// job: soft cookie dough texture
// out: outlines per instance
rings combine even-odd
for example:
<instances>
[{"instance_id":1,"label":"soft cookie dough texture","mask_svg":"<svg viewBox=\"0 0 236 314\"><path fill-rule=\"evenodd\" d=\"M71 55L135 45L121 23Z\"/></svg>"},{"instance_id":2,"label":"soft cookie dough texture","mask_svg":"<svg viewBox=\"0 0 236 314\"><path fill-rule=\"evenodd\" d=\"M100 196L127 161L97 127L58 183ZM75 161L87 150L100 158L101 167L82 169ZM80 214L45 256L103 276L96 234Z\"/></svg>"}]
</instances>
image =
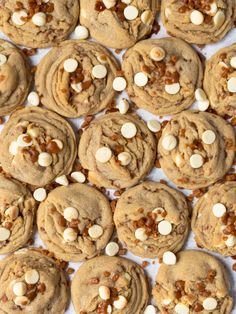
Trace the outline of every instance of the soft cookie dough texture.
<instances>
[{"instance_id":1,"label":"soft cookie dough texture","mask_svg":"<svg viewBox=\"0 0 236 314\"><path fill-rule=\"evenodd\" d=\"M234 154L235 136L233 127L222 118L214 114L204 112L190 111L185 111L174 116L168 123L164 129L158 144L158 157L163 170L170 180L179 186L189 189L196 189L208 186L214 183L223 177L230 169L233 163L235 152ZM207 141L207 145L205 137L206 131L210 132L214 139L211 143Z\"/></svg>"},{"instance_id":2,"label":"soft cookie dough texture","mask_svg":"<svg viewBox=\"0 0 236 314\"><path fill-rule=\"evenodd\" d=\"M122 194L117 203L114 215L114 219L118 234L119 239L124 242L129 250L136 255L147 258L153 258L160 257L167 251L176 252L182 248L188 233L190 223L189 214L189 209L185 197L179 192L163 184L148 181L130 189ZM172 232L168 235L162 235L157 232L157 225L161 220L166 220L172 223ZM140 227L145 229L147 237L147 239L143 241L136 240L135 231ZM158 214L158 209L161 212Z\"/></svg>"},{"instance_id":3,"label":"soft cookie dough texture","mask_svg":"<svg viewBox=\"0 0 236 314\"><path fill-rule=\"evenodd\" d=\"M28 107L23 109L15 111L5 125L0 135L0 163L5 172L9 173L15 178L21 181L32 185L41 187L50 183L58 177L62 175L67 175L71 171L76 155L76 142L74 133L69 123L58 115L48 110L37 107Z\"/></svg>"},{"instance_id":4,"label":"soft cookie dough texture","mask_svg":"<svg viewBox=\"0 0 236 314\"><path fill-rule=\"evenodd\" d=\"M134 115L124 115L117 113L110 113L112 114L107 114L95 120L89 126L82 134L79 145L79 157L83 168L88 169L88 177L89 181L98 186L109 188L126 188L135 185L149 173L154 163L156 155L156 143L153 135L141 119ZM96 152L103 147L108 148L111 152L111 158L107 162L103 163L96 159ZM125 123L136 127L136 133L134 137L130 138L125 138L120 131ZM122 152L126 152L130 157L130 161L128 165L122 165L118 159L118 155Z\"/></svg>"},{"instance_id":5,"label":"soft cookie dough texture","mask_svg":"<svg viewBox=\"0 0 236 314\"><path fill-rule=\"evenodd\" d=\"M203 78L203 71L200 59L196 52L190 46L180 39L170 38L164 38L162 39L152 39L141 41L127 51L123 58L122 69L128 83L127 92L131 100L139 107L158 115L165 115L177 113L191 106L195 99L194 93L197 88L201 87ZM144 86L138 86L134 80L136 74L142 72L148 77L148 83ZM173 94L168 93L165 89L166 86L171 85L176 83L180 85L180 89L177 93ZM154 49L160 49L164 50L163 58L159 57L159 61L155 61L159 55L152 56Z\"/></svg>"},{"instance_id":6,"label":"soft cookie dough texture","mask_svg":"<svg viewBox=\"0 0 236 314\"><path fill-rule=\"evenodd\" d=\"M20 50L10 43L6 41L0 39L0 55L3 55L2 58L6 59L4 62L0 63L0 115L6 115L12 112L18 106L22 105L27 96L30 87L31 79L30 67L25 56Z\"/></svg>"},{"instance_id":7,"label":"soft cookie dough texture","mask_svg":"<svg viewBox=\"0 0 236 314\"><path fill-rule=\"evenodd\" d=\"M114 6L108 9L104 6L103 1L93 0L88 1L86 0L80 0L80 23L88 28L92 37L104 45L108 47L121 49L133 46L136 42L151 32L152 27L159 4L159 0L134 0L127 4L125 2L118 1L114 1ZM127 6L134 6L136 11L138 9L138 16L131 20L125 19L124 12ZM143 21L143 13L145 17Z\"/></svg>"},{"instance_id":8,"label":"soft cookie dough texture","mask_svg":"<svg viewBox=\"0 0 236 314\"><path fill-rule=\"evenodd\" d=\"M26 0L17 1L13 0L2 0L0 3L0 29L14 42L18 44L33 48L40 48L49 47L67 38L69 34L73 31L77 23L79 15L79 1L69 0L58 0L40 1L34 0L30 1ZM33 23L35 14L40 13L40 22L37 26ZM18 17L17 20L21 20L16 24L14 21L14 14L20 14L23 18ZM41 20L41 15L43 15L44 23ZM18 7L17 2L23 4Z\"/></svg>"},{"instance_id":9,"label":"soft cookie dough texture","mask_svg":"<svg viewBox=\"0 0 236 314\"><path fill-rule=\"evenodd\" d=\"M236 255L236 228L234 224L236 220L236 182L224 182L226 183L214 185L207 193L202 196L194 207L192 219L192 228L195 235L195 240L200 246L219 253L225 256L231 256ZM222 208L222 204L225 208L225 213L220 214L220 217L214 215L214 211L217 206Z\"/></svg>"},{"instance_id":10,"label":"soft cookie dough texture","mask_svg":"<svg viewBox=\"0 0 236 314\"><path fill-rule=\"evenodd\" d=\"M182 0L162 0L161 11L161 18L163 23L169 34L181 38L189 43L200 44L207 44L216 42L221 40L227 33L230 30L234 27L234 22L236 15L235 0L217 0L210 2L205 2L193 1L189 2ZM191 14L198 16L202 16L195 23L191 23ZM191 13L194 11L199 11L196 13Z\"/></svg>"},{"instance_id":11,"label":"soft cookie dough texture","mask_svg":"<svg viewBox=\"0 0 236 314\"><path fill-rule=\"evenodd\" d=\"M116 257L100 256L84 263L79 269L73 279L71 288L72 298L76 314L79 314L84 312L88 314L94 314L98 313L99 308L107 310L109 304L111 304L113 308L113 313L126 314L142 314L148 302L148 286L146 277L142 268L134 262L124 258ZM110 289L110 298L105 301L99 296L99 289L102 285ZM125 299L127 303L125 307L121 309L114 308L114 302L120 296ZM117 277L116 281L111 279Z\"/></svg>"},{"instance_id":12,"label":"soft cookie dough texture","mask_svg":"<svg viewBox=\"0 0 236 314\"><path fill-rule=\"evenodd\" d=\"M33 233L33 225L36 208L36 203L29 190L21 183L13 179L9 178L3 174L0 174L0 227L2 231L6 228L11 232L8 239L4 241L0 241L0 254L4 254L12 252L25 245L32 235Z\"/></svg>"},{"instance_id":13,"label":"soft cookie dough texture","mask_svg":"<svg viewBox=\"0 0 236 314\"><path fill-rule=\"evenodd\" d=\"M72 184L68 187L59 187L50 192L46 200L42 203L41 203L37 213L37 222L40 236L48 249L54 253L56 257L63 260L76 262L91 258L99 254L108 242L112 234L113 229L112 212L108 200L100 192L93 188L82 184L76 183L77 184ZM94 225L99 225L102 229L102 235L95 239L90 237L87 230ZM63 234L66 228L73 228L77 235L73 241L65 241ZM64 217L65 209L73 208L77 211L78 215L73 219L66 220Z\"/></svg>"},{"instance_id":14,"label":"soft cookie dough texture","mask_svg":"<svg viewBox=\"0 0 236 314\"><path fill-rule=\"evenodd\" d=\"M210 255L199 251L190 250L188 251L184 251L177 254L177 264L169 266L162 264L158 272L156 279L156 284L153 290L154 299L161 313L162 314L168 313L172 314L177 313L183 313L179 311L175 311L175 306L182 308L184 305L184 313L194 314L200 312L198 313L230 314L233 306L233 298L229 295L230 283L224 267L217 259ZM211 303L212 300L205 301L209 298L213 300L215 307L214 309L210 310L205 309L203 305Z\"/></svg>"},{"instance_id":15,"label":"soft cookie dough texture","mask_svg":"<svg viewBox=\"0 0 236 314\"><path fill-rule=\"evenodd\" d=\"M225 48L221 49L209 59L206 63L206 68L204 76L204 89L210 101L211 106L218 114L223 115L227 115L232 117L236 117L236 92L231 93L228 88L228 81L232 78L236 77L236 64L233 68L231 64L233 58L236 58L236 44L234 44Z\"/></svg>"},{"instance_id":16,"label":"soft cookie dough texture","mask_svg":"<svg viewBox=\"0 0 236 314\"><path fill-rule=\"evenodd\" d=\"M38 92L41 97L41 102L48 108L66 117L75 118L84 115L90 115L95 114L109 105L115 96L115 92L112 86L118 67L114 57L110 54L108 50L96 43L86 41L70 40L59 44L59 46L52 49L41 61L37 69L36 76L36 87ZM105 66L107 73L104 78L93 78L93 67L99 65ZM78 66L73 73L68 73L64 68L64 62L69 59L73 59L78 62ZM72 88L73 84L79 84L79 90L77 91Z\"/></svg>"},{"instance_id":17,"label":"soft cookie dough texture","mask_svg":"<svg viewBox=\"0 0 236 314\"><path fill-rule=\"evenodd\" d=\"M4 314L9 313L13 314L26 313L51 314L64 314L68 303L68 284L64 272L58 267L54 261L39 250L34 249L28 250L23 249L7 257L0 262L0 314ZM13 286L17 283L21 283L25 286L26 285L26 293L22 296L16 296L13 290ZM34 284L26 284L26 275L35 271L39 280ZM15 302L22 305L17 306Z\"/></svg>"}]
</instances>

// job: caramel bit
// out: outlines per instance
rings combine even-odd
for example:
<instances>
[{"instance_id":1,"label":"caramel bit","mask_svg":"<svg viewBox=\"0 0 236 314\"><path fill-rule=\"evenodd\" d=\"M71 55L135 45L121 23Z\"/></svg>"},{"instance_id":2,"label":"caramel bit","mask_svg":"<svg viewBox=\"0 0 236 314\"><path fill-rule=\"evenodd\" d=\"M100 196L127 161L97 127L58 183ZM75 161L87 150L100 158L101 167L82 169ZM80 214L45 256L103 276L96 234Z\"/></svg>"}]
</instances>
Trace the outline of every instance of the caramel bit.
<instances>
[{"instance_id":1,"label":"caramel bit","mask_svg":"<svg viewBox=\"0 0 236 314\"><path fill-rule=\"evenodd\" d=\"M232 266L232 270L235 271L236 271L236 264L235 262Z\"/></svg>"},{"instance_id":2,"label":"caramel bit","mask_svg":"<svg viewBox=\"0 0 236 314\"><path fill-rule=\"evenodd\" d=\"M21 18L22 20L27 22L28 21L32 18L35 13L42 12L46 14L48 16L46 17L51 16L50 13L52 13L54 10L54 4L50 2L51 3L42 3L42 1L34 0L28 0L28 13L27 17L23 17ZM24 6L22 2L18 1L17 0L16 6L16 10L20 10L24 9Z\"/></svg>"},{"instance_id":3,"label":"caramel bit","mask_svg":"<svg viewBox=\"0 0 236 314\"><path fill-rule=\"evenodd\" d=\"M37 49L32 49L34 48L30 49L25 48L21 50L23 51L23 52L26 56L30 57L28 56L32 56L36 55L37 51Z\"/></svg>"},{"instance_id":4,"label":"caramel bit","mask_svg":"<svg viewBox=\"0 0 236 314\"><path fill-rule=\"evenodd\" d=\"M37 289L40 293L44 293L46 290L46 285L44 283L40 283L37 285Z\"/></svg>"},{"instance_id":5,"label":"caramel bit","mask_svg":"<svg viewBox=\"0 0 236 314\"><path fill-rule=\"evenodd\" d=\"M66 271L67 274L70 275L74 273L76 271L72 268L68 268Z\"/></svg>"},{"instance_id":6,"label":"caramel bit","mask_svg":"<svg viewBox=\"0 0 236 314\"><path fill-rule=\"evenodd\" d=\"M203 282L196 282L195 287L196 285L196 289L200 291L200 292L205 291L206 286L205 285Z\"/></svg>"},{"instance_id":7,"label":"caramel bit","mask_svg":"<svg viewBox=\"0 0 236 314\"><path fill-rule=\"evenodd\" d=\"M94 116L88 115L90 116L86 116L83 123L82 122L81 128L85 128L89 126L90 122L94 119Z\"/></svg>"},{"instance_id":8,"label":"caramel bit","mask_svg":"<svg viewBox=\"0 0 236 314\"><path fill-rule=\"evenodd\" d=\"M185 287L185 282L182 280L178 280L175 282L175 286L178 291L184 291Z\"/></svg>"},{"instance_id":9,"label":"caramel bit","mask_svg":"<svg viewBox=\"0 0 236 314\"><path fill-rule=\"evenodd\" d=\"M95 10L99 12L101 12L105 10L106 8L103 2L101 1L97 1L95 4Z\"/></svg>"},{"instance_id":10,"label":"caramel bit","mask_svg":"<svg viewBox=\"0 0 236 314\"><path fill-rule=\"evenodd\" d=\"M160 162L159 159L156 159L155 163L155 167L159 169L161 168Z\"/></svg>"},{"instance_id":11,"label":"caramel bit","mask_svg":"<svg viewBox=\"0 0 236 314\"><path fill-rule=\"evenodd\" d=\"M2 301L0 302L6 303L8 300L7 296L5 295L7 294L3 294L3 295L0 300Z\"/></svg>"},{"instance_id":12,"label":"caramel bit","mask_svg":"<svg viewBox=\"0 0 236 314\"><path fill-rule=\"evenodd\" d=\"M111 279L112 279L112 281L116 282L119 278L120 277L119 274L114 274Z\"/></svg>"},{"instance_id":13,"label":"caramel bit","mask_svg":"<svg viewBox=\"0 0 236 314\"><path fill-rule=\"evenodd\" d=\"M213 282L215 278L217 273L216 272L215 270L210 270L207 275L207 279L211 284Z\"/></svg>"},{"instance_id":14,"label":"caramel bit","mask_svg":"<svg viewBox=\"0 0 236 314\"><path fill-rule=\"evenodd\" d=\"M204 309L202 305L203 304L197 303L193 306L193 310L196 312L200 312Z\"/></svg>"},{"instance_id":15,"label":"caramel bit","mask_svg":"<svg viewBox=\"0 0 236 314\"><path fill-rule=\"evenodd\" d=\"M2 117L0 117L0 125L4 124L4 118Z\"/></svg>"},{"instance_id":16,"label":"caramel bit","mask_svg":"<svg viewBox=\"0 0 236 314\"><path fill-rule=\"evenodd\" d=\"M113 212L114 212L116 207L117 201L117 199L115 199L110 202L110 203L112 211Z\"/></svg>"},{"instance_id":17,"label":"caramel bit","mask_svg":"<svg viewBox=\"0 0 236 314\"><path fill-rule=\"evenodd\" d=\"M94 278L90 278L89 280L89 284L91 285L95 285L99 283L100 282L99 278L95 277Z\"/></svg>"},{"instance_id":18,"label":"caramel bit","mask_svg":"<svg viewBox=\"0 0 236 314\"><path fill-rule=\"evenodd\" d=\"M81 310L79 314L87 314L87 312L82 310L82 312Z\"/></svg>"},{"instance_id":19,"label":"caramel bit","mask_svg":"<svg viewBox=\"0 0 236 314\"><path fill-rule=\"evenodd\" d=\"M230 122L232 126L236 126L236 117L232 118Z\"/></svg>"},{"instance_id":20,"label":"caramel bit","mask_svg":"<svg viewBox=\"0 0 236 314\"><path fill-rule=\"evenodd\" d=\"M147 261L143 261L141 265L142 268L144 268L148 267L150 263Z\"/></svg>"},{"instance_id":21,"label":"caramel bit","mask_svg":"<svg viewBox=\"0 0 236 314\"><path fill-rule=\"evenodd\" d=\"M45 148L48 153L56 154L60 152L60 149L55 141L50 140L46 145L46 148Z\"/></svg>"},{"instance_id":22,"label":"caramel bit","mask_svg":"<svg viewBox=\"0 0 236 314\"><path fill-rule=\"evenodd\" d=\"M123 248L121 248L118 253L119 256L123 256L127 254L127 249Z\"/></svg>"},{"instance_id":23,"label":"caramel bit","mask_svg":"<svg viewBox=\"0 0 236 314\"><path fill-rule=\"evenodd\" d=\"M227 235L231 235L236 236L236 216L234 212L226 212L221 218L222 223L226 225L226 227L223 231L224 234Z\"/></svg>"},{"instance_id":24,"label":"caramel bit","mask_svg":"<svg viewBox=\"0 0 236 314\"><path fill-rule=\"evenodd\" d=\"M106 277L110 277L111 273L107 271L106 271L102 274Z\"/></svg>"},{"instance_id":25,"label":"caramel bit","mask_svg":"<svg viewBox=\"0 0 236 314\"><path fill-rule=\"evenodd\" d=\"M1 74L0 77L0 82L4 81L6 77L6 76Z\"/></svg>"},{"instance_id":26,"label":"caramel bit","mask_svg":"<svg viewBox=\"0 0 236 314\"><path fill-rule=\"evenodd\" d=\"M75 72L73 72L70 76L70 80L72 84L76 84L82 82L84 80L83 69L80 67L78 67Z\"/></svg>"},{"instance_id":27,"label":"caramel bit","mask_svg":"<svg viewBox=\"0 0 236 314\"><path fill-rule=\"evenodd\" d=\"M160 26L156 20L155 20L152 26L152 28L150 36L153 34L158 34L160 30L161 27Z\"/></svg>"}]
</instances>

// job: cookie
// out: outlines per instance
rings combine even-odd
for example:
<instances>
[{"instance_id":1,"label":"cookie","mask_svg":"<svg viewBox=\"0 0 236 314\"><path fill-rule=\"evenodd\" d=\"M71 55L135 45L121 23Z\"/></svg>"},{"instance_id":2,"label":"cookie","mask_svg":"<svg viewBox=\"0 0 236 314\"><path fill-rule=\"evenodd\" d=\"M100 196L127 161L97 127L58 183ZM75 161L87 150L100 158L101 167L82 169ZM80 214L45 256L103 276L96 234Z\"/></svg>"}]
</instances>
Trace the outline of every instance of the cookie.
<instances>
[{"instance_id":1,"label":"cookie","mask_svg":"<svg viewBox=\"0 0 236 314\"><path fill-rule=\"evenodd\" d=\"M155 160L156 149L156 145L154 137L142 120L134 115L124 115L117 113L111 113L103 116L90 123L89 127L82 134L79 145L79 156L82 167L88 170L88 180L97 186L109 188L125 188L130 187L136 184L148 174L152 168Z\"/></svg>"},{"instance_id":2,"label":"cookie","mask_svg":"<svg viewBox=\"0 0 236 314\"><path fill-rule=\"evenodd\" d=\"M28 63L26 58L20 50L13 45L6 41L0 39L0 96L0 115L6 115L10 113L17 107L23 104L27 96L30 87L31 79L30 67Z\"/></svg>"},{"instance_id":3,"label":"cookie","mask_svg":"<svg viewBox=\"0 0 236 314\"><path fill-rule=\"evenodd\" d=\"M37 107L29 107L15 111L5 125L0 135L0 163L5 172L10 173L11 176L23 182L36 186L45 186L60 176L66 175L71 171L76 155L76 144L74 132L68 122L53 112Z\"/></svg>"},{"instance_id":4,"label":"cookie","mask_svg":"<svg viewBox=\"0 0 236 314\"><path fill-rule=\"evenodd\" d=\"M127 81L127 92L130 98L137 106L157 115L165 115L177 113L191 106L195 100L195 90L202 86L203 72L202 65L200 59L197 54L190 45L179 39L171 38L163 38L161 39L150 39L142 41L138 43L127 51L123 57L122 68Z\"/></svg>"},{"instance_id":5,"label":"cookie","mask_svg":"<svg viewBox=\"0 0 236 314\"><path fill-rule=\"evenodd\" d=\"M79 1L67 0L50 0L42 1L33 0L31 1L25 0L17 1L9 0L0 2L0 28L11 40L17 44L33 48L40 48L49 47L58 43L67 38L74 29L77 23L79 15Z\"/></svg>"},{"instance_id":6,"label":"cookie","mask_svg":"<svg viewBox=\"0 0 236 314\"><path fill-rule=\"evenodd\" d=\"M80 23L88 28L92 37L102 44L108 47L121 49L133 46L139 40L151 32L157 9L159 4L159 0L154 0L128 1L92 0L88 2L87 0L80 0Z\"/></svg>"},{"instance_id":7,"label":"cookie","mask_svg":"<svg viewBox=\"0 0 236 314\"><path fill-rule=\"evenodd\" d=\"M100 256L84 263L79 269L73 279L71 289L72 299L76 314L85 313L112 313L109 311L113 308L112 312L122 314L142 314L148 302L148 284L143 269L137 264L130 260L118 257Z\"/></svg>"},{"instance_id":8,"label":"cookie","mask_svg":"<svg viewBox=\"0 0 236 314\"><path fill-rule=\"evenodd\" d=\"M130 189L122 194L117 203L114 215L114 220L118 234L119 240L125 243L129 251L136 255L146 258L152 258L161 257L167 251L176 252L182 248L188 234L190 222L189 216L190 212L185 198L183 194L163 184L147 181Z\"/></svg>"},{"instance_id":9,"label":"cookie","mask_svg":"<svg viewBox=\"0 0 236 314\"><path fill-rule=\"evenodd\" d=\"M200 44L200 45L213 43L221 40L234 26L234 20L236 16L236 10L234 0L215 0L208 2L200 2L195 0L191 2L189 2L182 0L162 0L161 13L161 20L169 34L181 38L189 43Z\"/></svg>"},{"instance_id":10,"label":"cookie","mask_svg":"<svg viewBox=\"0 0 236 314\"><path fill-rule=\"evenodd\" d=\"M225 256L231 256L236 255L236 228L235 224L236 218L236 182L225 182L225 183L214 185L207 193L202 196L194 207L192 219L192 227L195 237L195 239L199 246L215 251Z\"/></svg>"},{"instance_id":11,"label":"cookie","mask_svg":"<svg viewBox=\"0 0 236 314\"><path fill-rule=\"evenodd\" d=\"M115 77L118 66L113 56L103 47L96 43L85 41L70 40L70 41L63 42L53 49L42 59L37 68L36 77L36 88L41 98L41 102L48 108L66 117L75 118L84 115L91 115L100 111L109 105L115 96L115 92L113 88L113 81Z\"/></svg>"},{"instance_id":12,"label":"cookie","mask_svg":"<svg viewBox=\"0 0 236 314\"><path fill-rule=\"evenodd\" d=\"M63 260L77 262L89 259L101 253L102 249L106 246L113 232L113 225L112 212L108 201L105 196L94 188L81 184L78 183L69 185L69 187L59 187L50 192L46 200L40 204L37 214L37 223L40 236L43 241L49 250L53 252L56 257Z\"/></svg>"},{"instance_id":13,"label":"cookie","mask_svg":"<svg viewBox=\"0 0 236 314\"><path fill-rule=\"evenodd\" d=\"M196 250L189 250L177 253L177 263L174 265L168 265L162 264L159 269L156 279L155 285L153 289L153 297L161 313L180 314L184 313L189 314L198 313L230 314L233 306L233 298L229 295L230 283L228 277L223 265L217 259L210 255Z\"/></svg>"},{"instance_id":14,"label":"cookie","mask_svg":"<svg viewBox=\"0 0 236 314\"><path fill-rule=\"evenodd\" d=\"M36 203L29 190L21 183L4 175L5 174L0 174L0 254L4 254L12 252L20 248L26 244L33 234L33 227L34 219L36 208Z\"/></svg>"},{"instance_id":15,"label":"cookie","mask_svg":"<svg viewBox=\"0 0 236 314\"><path fill-rule=\"evenodd\" d=\"M68 298L67 282L64 272L58 267L54 261L39 250L34 249L30 250L22 249L0 261L0 284L1 288L0 295L0 313L12 313L10 314L21 313L56 314L63 314L67 306Z\"/></svg>"},{"instance_id":16,"label":"cookie","mask_svg":"<svg viewBox=\"0 0 236 314\"><path fill-rule=\"evenodd\" d=\"M158 144L158 156L161 166L168 178L178 186L193 190L211 185L223 177L230 169L233 163L235 146L235 134L232 126L219 116L210 113L193 111L186 111L174 116L167 124L163 131Z\"/></svg>"},{"instance_id":17,"label":"cookie","mask_svg":"<svg viewBox=\"0 0 236 314\"><path fill-rule=\"evenodd\" d=\"M225 115L229 116L234 117L236 116L236 43L230 46L220 50L209 59L206 63L206 70L204 76L204 88L206 92L210 102L212 108L220 115Z\"/></svg>"}]
</instances>

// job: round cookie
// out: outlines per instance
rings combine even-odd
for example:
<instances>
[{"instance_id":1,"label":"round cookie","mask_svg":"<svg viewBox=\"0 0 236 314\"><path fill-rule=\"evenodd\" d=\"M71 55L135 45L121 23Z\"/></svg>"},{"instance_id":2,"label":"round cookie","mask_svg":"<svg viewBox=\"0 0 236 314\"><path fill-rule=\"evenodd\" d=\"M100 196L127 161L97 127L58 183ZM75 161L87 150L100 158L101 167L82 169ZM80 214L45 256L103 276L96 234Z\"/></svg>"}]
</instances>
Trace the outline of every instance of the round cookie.
<instances>
[{"instance_id":1,"label":"round cookie","mask_svg":"<svg viewBox=\"0 0 236 314\"><path fill-rule=\"evenodd\" d=\"M235 1L233 0L215 0L206 2L178 0L162 0L161 13L161 20L169 34L181 38L189 43L200 44L200 45L213 43L221 40L227 33L230 30L234 27L234 20L236 16Z\"/></svg>"},{"instance_id":2,"label":"round cookie","mask_svg":"<svg viewBox=\"0 0 236 314\"><path fill-rule=\"evenodd\" d=\"M79 157L83 168L88 169L88 178L94 185L110 188L126 188L135 185L149 173L155 161L156 145L154 137L142 120L134 115L124 115L117 113L111 113L103 116L90 123L89 127L82 134L79 145Z\"/></svg>"},{"instance_id":3,"label":"round cookie","mask_svg":"<svg viewBox=\"0 0 236 314\"><path fill-rule=\"evenodd\" d=\"M229 116L234 117L236 116L236 55L236 43L230 46L220 50L209 59L206 63L206 68L204 76L204 88L210 101L211 107L220 115L225 115Z\"/></svg>"},{"instance_id":4,"label":"round cookie","mask_svg":"<svg viewBox=\"0 0 236 314\"><path fill-rule=\"evenodd\" d=\"M76 144L74 132L68 122L53 112L37 107L28 107L23 109L15 111L5 125L0 135L0 163L5 172L9 173L15 178L26 183L36 186L44 186L51 182L61 175L67 175L71 171L76 155Z\"/></svg>"},{"instance_id":5,"label":"round cookie","mask_svg":"<svg viewBox=\"0 0 236 314\"><path fill-rule=\"evenodd\" d=\"M0 115L6 115L10 113L17 107L23 104L27 96L30 87L31 79L30 67L28 63L26 58L20 50L13 45L6 41L0 39L0 96Z\"/></svg>"},{"instance_id":6,"label":"round cookie","mask_svg":"<svg viewBox=\"0 0 236 314\"><path fill-rule=\"evenodd\" d=\"M24 313L53 314L64 314L68 301L68 290L66 278L64 273L53 260L44 254L39 250L34 249L30 250L22 249L0 261L0 284L1 288L0 295L0 314L9 313L13 314Z\"/></svg>"},{"instance_id":7,"label":"round cookie","mask_svg":"<svg viewBox=\"0 0 236 314\"><path fill-rule=\"evenodd\" d=\"M219 253L225 256L231 256L236 255L236 228L235 224L236 218L236 182L226 182L221 184L217 184L201 197L195 206L193 211L192 222L192 227L196 241L200 246Z\"/></svg>"},{"instance_id":8,"label":"round cookie","mask_svg":"<svg viewBox=\"0 0 236 314\"><path fill-rule=\"evenodd\" d=\"M79 269L73 279L71 289L72 299L76 314L85 313L100 313L99 310L106 314L112 306L113 310L112 313L127 314L142 314L148 302L148 286L146 277L142 268L134 262L130 260L118 257L100 256L84 263Z\"/></svg>"},{"instance_id":9,"label":"round cookie","mask_svg":"<svg viewBox=\"0 0 236 314\"><path fill-rule=\"evenodd\" d=\"M230 169L233 163L234 158L235 138L233 127L222 118L214 114L204 112L190 111L186 111L174 116L167 124L162 133L158 146L158 156L161 166L168 178L174 182L178 186L193 190L211 185L223 177Z\"/></svg>"},{"instance_id":10,"label":"round cookie","mask_svg":"<svg viewBox=\"0 0 236 314\"><path fill-rule=\"evenodd\" d=\"M200 59L197 54L190 45L179 39L173 38L163 38L161 39L149 39L140 42L126 52L123 58L122 68L128 84L127 88L127 92L130 98L137 106L157 115L165 115L177 113L191 106L195 100L195 90L202 86L203 72L202 65Z\"/></svg>"},{"instance_id":11,"label":"round cookie","mask_svg":"<svg viewBox=\"0 0 236 314\"><path fill-rule=\"evenodd\" d=\"M161 314L168 313L178 313L176 314L185 313L193 314L198 313L230 314L233 306L233 298L229 295L230 283L228 277L223 265L217 259L210 255L196 250L190 250L186 251L183 251L177 254L177 263L174 265L168 265L162 264L159 269L156 279L155 285L153 289L153 296Z\"/></svg>"},{"instance_id":12,"label":"round cookie","mask_svg":"<svg viewBox=\"0 0 236 314\"><path fill-rule=\"evenodd\" d=\"M142 0L124 1L90 0L89 2L86 0L80 0L80 23L88 28L92 37L105 46L113 48L121 49L133 46L139 40L150 33L152 29L152 27L159 4L159 0Z\"/></svg>"},{"instance_id":13,"label":"round cookie","mask_svg":"<svg viewBox=\"0 0 236 314\"><path fill-rule=\"evenodd\" d=\"M30 1L26 0L17 1L9 0L0 2L0 29L14 42L21 45L33 48L40 48L49 47L67 38L74 29L77 23L79 15L79 1L67 0L57 0L41 1L34 0Z\"/></svg>"},{"instance_id":14,"label":"round cookie","mask_svg":"<svg viewBox=\"0 0 236 314\"><path fill-rule=\"evenodd\" d=\"M99 254L109 241L113 231L113 225L112 212L108 201L105 196L94 188L81 184L77 183L75 184L70 184L69 187L59 187L50 192L46 200L40 204L37 214L37 223L40 236L48 249L54 253L56 257L63 260L77 262L89 259Z\"/></svg>"},{"instance_id":15,"label":"round cookie","mask_svg":"<svg viewBox=\"0 0 236 314\"><path fill-rule=\"evenodd\" d=\"M163 184L148 181L130 189L122 194L117 203L114 215L114 219L119 239L126 244L129 251L136 255L147 258L152 258L161 257L166 251L176 252L182 248L188 234L190 222L189 216L190 214L187 202L183 194Z\"/></svg>"},{"instance_id":16,"label":"round cookie","mask_svg":"<svg viewBox=\"0 0 236 314\"><path fill-rule=\"evenodd\" d=\"M114 58L109 52L99 44L87 41L83 41L69 40L61 43L55 47L42 59L37 68L36 77L36 88L41 98L41 102L48 108L66 117L75 118L84 115L90 115L95 114L109 105L115 96L115 92L112 85L118 69L118 66Z\"/></svg>"},{"instance_id":17,"label":"round cookie","mask_svg":"<svg viewBox=\"0 0 236 314\"><path fill-rule=\"evenodd\" d=\"M18 249L26 244L31 237L33 233L33 227L34 219L36 208L36 203L29 190L21 183L4 175L5 174L0 174L0 254L4 254L12 252Z\"/></svg>"}]
</instances>

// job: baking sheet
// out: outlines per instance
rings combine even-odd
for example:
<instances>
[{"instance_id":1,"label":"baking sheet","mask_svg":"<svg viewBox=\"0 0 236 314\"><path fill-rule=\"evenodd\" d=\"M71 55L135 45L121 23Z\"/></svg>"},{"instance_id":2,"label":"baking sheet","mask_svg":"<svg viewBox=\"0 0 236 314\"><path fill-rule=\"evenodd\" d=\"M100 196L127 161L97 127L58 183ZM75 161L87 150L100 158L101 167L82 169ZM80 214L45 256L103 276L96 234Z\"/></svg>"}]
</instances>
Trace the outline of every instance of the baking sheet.
<instances>
[{"instance_id":1,"label":"baking sheet","mask_svg":"<svg viewBox=\"0 0 236 314\"><path fill-rule=\"evenodd\" d=\"M223 40L218 43L206 46L200 49L199 47L194 47L198 50L208 59L216 52L221 48L225 47L231 44L236 42L236 28L234 28ZM150 262L149 266L145 268L151 287L154 284L155 278L159 265L157 260L142 259L129 253L124 256L140 264L141 264L144 260ZM225 265L228 270L229 276L231 283L231 294L234 298L235 304L233 309L232 314L236 314L236 272L232 272L232 265L235 261L230 258L225 258L217 254L211 253L219 258ZM176 188L176 186L172 183L169 180L164 174L162 170L154 168L147 178L155 181L159 181L162 179L168 182L169 186ZM145 121L152 119L157 119L160 121L169 119L170 117L166 116L162 119L144 110L137 110L137 114L141 116ZM37 54L30 58L33 65L37 65L42 57L47 53L49 49L38 49ZM189 236L188 240L184 248L187 249L198 249L194 240L192 231ZM153 35L152 38L157 38L166 37L167 35L163 26L160 22L161 28L160 32L156 35ZM72 124L77 128L80 126L83 121L82 117L81 119L75 119L71 120ZM34 246L44 246L37 233L36 232ZM69 307L66 312L66 314L75 314L72 303L70 303ZM69 267L71 267L76 270L80 267L81 263L70 263ZM187 190L182 190L180 191L187 195L191 194L191 191ZM119 55L115 54L116 58L121 60L121 57L124 52L123 50ZM0 38L7 39L7 37L0 32ZM127 98L125 91L124 93L118 97ZM190 108L197 108L196 103ZM73 33L70 37L75 38ZM0 260L4 257L0 255ZM150 299L150 304L152 304L152 299ZM69 277L72 279L74 274ZM2 126L0 126L1 131ZM153 264L152 262L156 262Z\"/></svg>"}]
</instances>

